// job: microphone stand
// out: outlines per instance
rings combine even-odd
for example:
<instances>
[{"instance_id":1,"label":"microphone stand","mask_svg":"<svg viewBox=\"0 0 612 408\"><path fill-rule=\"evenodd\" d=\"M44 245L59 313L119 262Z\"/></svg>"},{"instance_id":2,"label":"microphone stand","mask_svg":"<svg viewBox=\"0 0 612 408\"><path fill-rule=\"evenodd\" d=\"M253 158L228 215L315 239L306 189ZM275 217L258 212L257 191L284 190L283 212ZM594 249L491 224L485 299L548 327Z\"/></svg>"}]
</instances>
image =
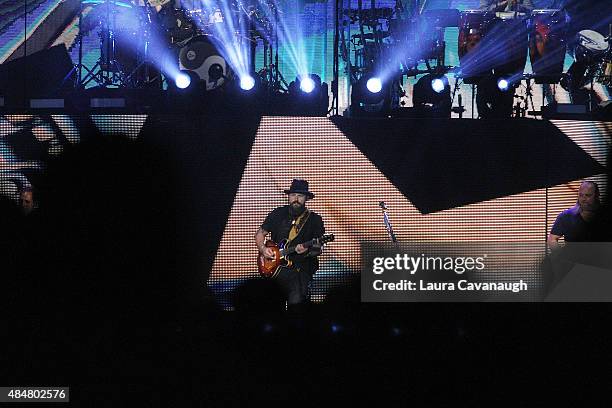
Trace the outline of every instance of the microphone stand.
<instances>
[{"instance_id":1,"label":"microphone stand","mask_svg":"<svg viewBox=\"0 0 612 408\"><path fill-rule=\"evenodd\" d=\"M387 211L388 210L385 202L383 201L382 201L378 203L383 212L383 222L384 220L385 227L390 238L393 243L397 243L397 239L393 231L393 229L388 216Z\"/></svg>"}]
</instances>

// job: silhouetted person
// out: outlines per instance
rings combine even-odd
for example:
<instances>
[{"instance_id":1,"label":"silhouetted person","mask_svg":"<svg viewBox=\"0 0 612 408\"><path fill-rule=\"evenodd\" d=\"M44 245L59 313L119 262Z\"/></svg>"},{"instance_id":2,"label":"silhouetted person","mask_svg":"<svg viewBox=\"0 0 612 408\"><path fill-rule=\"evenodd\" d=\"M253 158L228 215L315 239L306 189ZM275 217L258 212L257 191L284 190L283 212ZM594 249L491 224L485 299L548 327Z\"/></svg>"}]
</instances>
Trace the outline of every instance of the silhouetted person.
<instances>
[{"instance_id":1,"label":"silhouetted person","mask_svg":"<svg viewBox=\"0 0 612 408\"><path fill-rule=\"evenodd\" d=\"M31 324L28 342L21 344L27 354L33 353L31 369L21 372L23 383L55 383L52 378L62 379L64 383L73 385L112 382L126 384L142 381L147 386L159 380L157 375L168 368L176 353L173 340L176 304L176 281L174 236L175 229L170 168L160 154L143 144L118 137L109 138L95 137L90 141L74 146L67 146L65 152L49 163L47 173L41 182L40 225L26 248L28 255L20 261L19 272L24 289L20 310Z\"/></svg>"},{"instance_id":2,"label":"silhouetted person","mask_svg":"<svg viewBox=\"0 0 612 408\"><path fill-rule=\"evenodd\" d=\"M35 202L34 196L34 192L32 187L25 187L20 191L19 200L22 211L24 215L28 215L34 211L36 207Z\"/></svg>"}]
</instances>

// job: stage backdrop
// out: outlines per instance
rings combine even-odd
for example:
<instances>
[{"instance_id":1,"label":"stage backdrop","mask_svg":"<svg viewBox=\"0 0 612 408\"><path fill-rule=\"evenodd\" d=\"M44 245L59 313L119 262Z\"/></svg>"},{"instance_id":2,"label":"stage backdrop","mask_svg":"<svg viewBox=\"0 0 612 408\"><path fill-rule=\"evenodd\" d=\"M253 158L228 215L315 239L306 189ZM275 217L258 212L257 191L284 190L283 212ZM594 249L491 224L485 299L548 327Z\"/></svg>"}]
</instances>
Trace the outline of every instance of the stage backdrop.
<instances>
[{"instance_id":1,"label":"stage backdrop","mask_svg":"<svg viewBox=\"0 0 612 408\"><path fill-rule=\"evenodd\" d=\"M65 44L74 64L78 62L79 44L77 40L79 32L78 18L79 0L28 0L24 2L15 0L0 0L0 63L26 55L59 44ZM296 54L308 70L319 75L326 83L331 83L333 76L334 22L335 1L287 1L278 1L283 17L285 31L294 37L299 32L301 41L283 42L279 48L279 69L287 82L294 80L297 73ZM588 21L580 21L585 17L582 13L571 20L581 28L593 28L607 35L608 24L612 17L603 1L588 7ZM88 69L93 69L100 56L100 27L89 21L89 28L83 37L82 63ZM556 101L563 103L571 102L569 93L559 86L546 86L536 85L532 91L533 104L528 105L530 110L539 110L541 105ZM445 52L445 65L459 67L458 46L459 28L447 26L444 30ZM424 10L451 8L462 10L479 8L479 0L438 0L420 2ZM340 59L339 96L340 112L344 111L350 104L350 88L348 78L348 63ZM469 85L461 84L453 102L457 106L457 95L461 95L466 111L463 117L478 117L477 109L472 107L473 90ZM406 107L412 106L412 89L418 77L405 80L406 96L402 98ZM88 0L83 3L83 11L86 20L95 8L103 7L103 0ZM598 100L610 100L610 88L596 82L593 87ZM212 0L187 0L182 3L185 8L197 9L214 4ZM256 71L264 69L263 45L260 39L256 52ZM346 41L359 30L358 25L352 24L345 18ZM375 2L377 8L395 8L396 0L379 0ZM549 8L554 0L533 0L536 8ZM341 4L346 8L356 8L359 0L342 0ZM130 46L120 36L117 46L122 53ZM564 64L564 73L574 60L569 49ZM527 90L523 81L516 92L522 97L526 97ZM355 48L349 45L350 62L355 65ZM130 1L118 1L120 11L130 6ZM531 66L528 58L525 73L532 73ZM449 80L452 88L456 81L452 75ZM371 3L366 1L363 6L368 9ZM176 0L176 6L181 7L181 1ZM523 51L527 57L527 43ZM87 86L94 86L96 82L90 82Z\"/></svg>"},{"instance_id":2,"label":"stage backdrop","mask_svg":"<svg viewBox=\"0 0 612 408\"><path fill-rule=\"evenodd\" d=\"M509 251L506 267L508 275L537 284L539 276L534 265L544 252L546 236L559 211L574 205L581 178L598 181L605 199L607 188L604 174L612 132L611 123L564 121L520 121L516 122L385 120L341 121L324 118L290 117L264 117L240 122L183 116L108 115L79 117L63 115L39 116L12 115L0 117L0 193L16 200L20 189L37 183L49 157L59 155L64 147L100 132L101 136L120 133L168 149L179 169L177 198L181 203L181 227L191 235L182 241L191 246L190 256L196 256L193 284L208 285L228 310L232 291L245 280L257 277L256 249L252 238L269 211L287 202L283 192L294 178L307 178L316 197L307 205L323 217L327 232L334 233L337 240L326 247L312 289L314 302L323 301L331 290L359 274L361 268L360 245L363 241L389 242L378 202L386 201L391 221L399 242L424 243L500 243L529 245L530 251Z\"/></svg>"}]
</instances>

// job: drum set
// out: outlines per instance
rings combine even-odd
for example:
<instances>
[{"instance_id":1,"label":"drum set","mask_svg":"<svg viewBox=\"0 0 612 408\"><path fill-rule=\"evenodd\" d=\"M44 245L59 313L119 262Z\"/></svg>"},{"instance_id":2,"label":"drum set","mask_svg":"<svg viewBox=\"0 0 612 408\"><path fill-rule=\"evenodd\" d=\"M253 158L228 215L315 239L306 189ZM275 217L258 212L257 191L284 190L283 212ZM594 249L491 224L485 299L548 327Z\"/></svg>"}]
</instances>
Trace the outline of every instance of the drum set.
<instances>
[{"instance_id":1,"label":"drum set","mask_svg":"<svg viewBox=\"0 0 612 408\"><path fill-rule=\"evenodd\" d=\"M591 30L582 30L577 34L576 43L574 49L574 62L568 70L567 74L561 83L568 91L575 90L595 81L601 82L603 85L612 86L612 48L610 44L612 41L612 32L607 38L595 31Z\"/></svg>"},{"instance_id":2,"label":"drum set","mask_svg":"<svg viewBox=\"0 0 612 408\"><path fill-rule=\"evenodd\" d=\"M612 86L612 63L611 38L590 30L581 31L575 40L568 37L570 22L565 10L541 9L526 13L518 11L496 12L485 10L420 10L417 6L407 14L401 1L396 1L396 7L363 8L360 0L358 8L338 10L337 26L338 32L337 55L345 60L346 71L353 87L370 73L400 69L387 99L391 105L400 105L402 76L410 77L424 74L441 75L453 72L460 81L475 87L492 78L505 78L512 88L527 80L527 95L531 95L531 84L559 84L570 92L595 81ZM255 46L263 43L264 69L259 73L271 89L281 89L282 76L278 71L278 21L271 21L265 16L278 15L277 1L257 2L255 6L238 1L184 0L181 7L168 0L82 0L79 21L79 86L86 87L92 82L101 87L115 86L132 88L163 87L164 76L160 71L159 58L169 59L176 70L189 70L198 77L207 92L222 87L235 75L222 49L224 42L239 42L251 49L250 72L255 73ZM100 58L92 70L82 65L82 37L97 29L100 45ZM457 27L458 66L445 66L446 40L445 27ZM569 49L576 59L567 73L563 72L566 53ZM528 55L531 62L532 73L524 74ZM334 76L337 85L338 64L334 63ZM351 33L351 25L358 25L360 31ZM459 85L456 80L453 98Z\"/></svg>"},{"instance_id":3,"label":"drum set","mask_svg":"<svg viewBox=\"0 0 612 408\"><path fill-rule=\"evenodd\" d=\"M561 10L535 10L529 15L518 12L494 12L479 10L466 10L461 13L458 40L458 50L460 65L459 76L464 78L465 83L476 83L480 78L490 75L522 78L528 53L530 57L533 72L532 76L536 83L545 84L559 83L563 72L563 66L567 44L566 44L568 21L566 14Z\"/></svg>"},{"instance_id":4,"label":"drum set","mask_svg":"<svg viewBox=\"0 0 612 408\"><path fill-rule=\"evenodd\" d=\"M231 36L240 41L256 44L257 38L269 38L261 33L261 27L269 27L269 23L256 13L252 13L240 2L233 2L231 7L220 8L212 2L190 1L186 7L176 8L171 0L135 0L131 3L120 0L82 0L79 18L79 56L77 86L84 88L93 83L99 87L123 87L128 88L163 87L159 58L179 69L191 71L205 84L208 91L221 87L233 74L231 67L218 48L221 41L219 33L228 31L230 26L238 29L231 32ZM82 65L82 38L97 29L100 43L100 58L92 69ZM233 19L234 24L226 26L227 19ZM241 19L249 20L248 24L240 24ZM241 31L242 26L248 28Z\"/></svg>"},{"instance_id":5,"label":"drum set","mask_svg":"<svg viewBox=\"0 0 612 408\"><path fill-rule=\"evenodd\" d=\"M456 78L454 96L460 82L472 85L472 104L477 95L485 95L488 84L493 82L493 98L500 99L500 92L507 98L512 109L514 90L522 81L526 81L525 106L521 108L521 115L526 114L528 102L533 106L532 84L551 85L561 83L562 87L569 91L594 81L610 86L612 82L612 32L607 38L594 31L586 30L579 32L576 39L570 38L571 20L564 9L537 9L529 12L509 11L438 9L422 10L418 1L408 3L397 1L395 8L361 8L344 10L345 19L341 26L348 27L342 31L341 56L348 64L352 87L359 86L361 79L379 71L388 72L391 66L399 67L397 74L400 83L402 76L413 77L424 74L439 76L452 72ZM445 31L446 27L457 27L457 40L458 66L445 65L446 41ZM575 62L568 72L564 74L564 65L567 51L574 55ZM525 73L528 55L531 65L531 72ZM390 92L406 93L393 85ZM358 26L360 30L351 36L352 26ZM497 90L501 78L505 89ZM348 51L354 49L354 58ZM388 100L399 100L391 96Z\"/></svg>"},{"instance_id":6,"label":"drum set","mask_svg":"<svg viewBox=\"0 0 612 408\"><path fill-rule=\"evenodd\" d=\"M608 86L612 86L612 27L608 38L593 30L582 30L573 38L568 38L570 20L564 10L556 9L533 10L530 14L515 12L494 13L478 10L467 10L461 13L459 28L458 47L460 64L458 73L465 83L482 84L483 78L505 78L515 86L522 80L526 80L526 98L530 98L533 107L531 80L538 84L560 84L567 91L574 102L578 99L574 95L582 90L586 92L590 111L593 107L593 93L594 81ZM573 54L574 60L567 73L563 72L565 57L568 51ZM532 73L524 74L527 52L530 58ZM527 108L527 103L525 108L516 110L518 115L523 116ZM480 104L479 109L486 109L485 104ZM590 90L583 89L590 85Z\"/></svg>"},{"instance_id":7,"label":"drum set","mask_svg":"<svg viewBox=\"0 0 612 408\"><path fill-rule=\"evenodd\" d=\"M150 62L149 48L153 34L151 23L154 11L153 7L140 7L128 2L116 0L82 0L79 16L79 55L77 83L77 87L86 88L91 82L100 87L131 87L142 86L147 83L157 82L159 73ZM92 69L83 64L83 38L96 30L99 37L100 57Z\"/></svg>"}]
</instances>

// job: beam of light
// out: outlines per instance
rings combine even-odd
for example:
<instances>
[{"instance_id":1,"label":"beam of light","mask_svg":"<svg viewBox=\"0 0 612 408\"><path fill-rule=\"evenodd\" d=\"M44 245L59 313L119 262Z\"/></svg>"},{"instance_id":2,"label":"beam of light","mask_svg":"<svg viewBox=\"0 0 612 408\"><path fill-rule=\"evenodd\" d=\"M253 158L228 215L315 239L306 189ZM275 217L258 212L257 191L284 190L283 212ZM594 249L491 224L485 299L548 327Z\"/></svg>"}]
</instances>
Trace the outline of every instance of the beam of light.
<instances>
[{"instance_id":1,"label":"beam of light","mask_svg":"<svg viewBox=\"0 0 612 408\"><path fill-rule=\"evenodd\" d=\"M212 32L213 35L207 37L213 44L221 56L226 60L228 64L237 75L241 82L243 78L251 75L249 66L250 54L250 42L248 38L247 23L247 18L237 19L229 1L218 2L218 6L211 2L204 1L203 7L209 17L209 21L202 21L195 19L198 28L204 32Z\"/></svg>"},{"instance_id":2,"label":"beam of light","mask_svg":"<svg viewBox=\"0 0 612 408\"><path fill-rule=\"evenodd\" d=\"M286 51L285 54L289 57L289 62L299 78L305 77L311 73L313 58L308 58L304 41L305 35L301 20L302 19L296 7L292 8L288 7L280 7L276 0L269 1L263 0L258 0L260 8L268 20L272 22L277 21L276 30L278 37L278 45ZM270 5L274 6L271 9Z\"/></svg>"},{"instance_id":3,"label":"beam of light","mask_svg":"<svg viewBox=\"0 0 612 408\"><path fill-rule=\"evenodd\" d=\"M178 76L180 72L178 65L178 60L168 49L165 45L167 41L157 30L150 30L148 33L148 42L144 42L141 35L128 35L122 36L121 47L127 47L131 53L146 53L147 56L146 61L168 77L169 81L176 82ZM139 33L137 21L142 17L138 8L126 7L119 4L113 11L115 20L117 25L131 27L131 32ZM130 75L134 72L126 72L126 75ZM132 69L135 67L128 67Z\"/></svg>"},{"instance_id":4,"label":"beam of light","mask_svg":"<svg viewBox=\"0 0 612 408\"><path fill-rule=\"evenodd\" d=\"M180 89L185 89L190 86L191 82L191 80L190 76L186 74L181 72L176 76L175 81L176 86Z\"/></svg>"},{"instance_id":5,"label":"beam of light","mask_svg":"<svg viewBox=\"0 0 612 408\"><path fill-rule=\"evenodd\" d=\"M303 92L307 93L311 93L314 89L315 87L315 83L313 79L309 76L305 76L305 77L300 78L300 88Z\"/></svg>"},{"instance_id":6,"label":"beam of light","mask_svg":"<svg viewBox=\"0 0 612 408\"><path fill-rule=\"evenodd\" d=\"M382 82L381 78L377 77L373 77L369 79L368 79L366 83L366 87L370 93L379 93L382 89Z\"/></svg>"},{"instance_id":7,"label":"beam of light","mask_svg":"<svg viewBox=\"0 0 612 408\"><path fill-rule=\"evenodd\" d=\"M240 86L242 90L248 91L252 89L255 85L255 81L253 77L249 75L245 75L240 78Z\"/></svg>"},{"instance_id":8,"label":"beam of light","mask_svg":"<svg viewBox=\"0 0 612 408\"><path fill-rule=\"evenodd\" d=\"M501 75L497 76L495 81L499 90L505 92L513 88L520 83L523 79L523 73L516 73L513 75Z\"/></svg>"},{"instance_id":9,"label":"beam of light","mask_svg":"<svg viewBox=\"0 0 612 408\"><path fill-rule=\"evenodd\" d=\"M418 26L406 25L399 29L398 38L401 37L402 41L392 47L387 55L385 54L387 61L380 66L375 66L376 73L384 83L398 76L402 68L405 69L412 68L419 65L418 62L427 58L431 53L432 41L431 34L435 32L436 28L426 20L422 20ZM383 39L383 45L386 43Z\"/></svg>"},{"instance_id":10,"label":"beam of light","mask_svg":"<svg viewBox=\"0 0 612 408\"><path fill-rule=\"evenodd\" d=\"M460 68L463 76L485 75L493 69L498 70L501 66L506 72L496 72L496 74L504 74L522 76L525 69L525 64L521 67L515 66L513 67L508 64L511 60L513 65L518 60L519 52L516 44L525 44L525 48L520 49L521 62L526 62L528 38L528 29L526 23L522 20L508 20L494 24L478 41L475 37L466 36L463 40L468 44L466 47L467 53L460 58ZM517 72L509 72L510 67Z\"/></svg>"},{"instance_id":11,"label":"beam of light","mask_svg":"<svg viewBox=\"0 0 612 408\"><path fill-rule=\"evenodd\" d=\"M610 11L612 6L608 4L604 7L604 3L610 3L608 2L599 2L598 6L602 8L598 10L597 16L600 18L596 18L591 8L585 7L578 9L577 7L573 7L572 14L566 17L566 21L570 22L575 27L589 27L589 29L593 30L605 35L608 33L610 23L612 23L612 14Z\"/></svg>"},{"instance_id":12,"label":"beam of light","mask_svg":"<svg viewBox=\"0 0 612 408\"><path fill-rule=\"evenodd\" d=\"M445 88L445 84L443 79L439 78L434 78L431 82L432 89L437 93L439 93L443 92Z\"/></svg>"}]
</instances>

